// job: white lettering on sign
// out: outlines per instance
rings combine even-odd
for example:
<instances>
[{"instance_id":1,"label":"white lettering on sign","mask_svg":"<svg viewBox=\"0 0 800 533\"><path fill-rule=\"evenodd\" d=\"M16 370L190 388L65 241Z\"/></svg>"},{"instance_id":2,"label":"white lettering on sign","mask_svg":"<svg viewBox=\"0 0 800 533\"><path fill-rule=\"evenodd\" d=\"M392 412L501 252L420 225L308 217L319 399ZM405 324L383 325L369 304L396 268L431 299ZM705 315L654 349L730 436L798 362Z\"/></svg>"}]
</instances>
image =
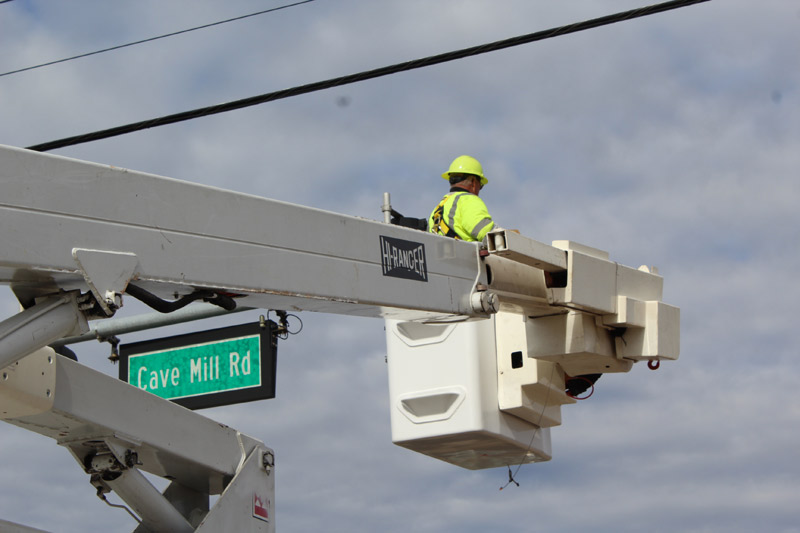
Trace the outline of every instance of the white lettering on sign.
<instances>
[{"instance_id":1,"label":"white lettering on sign","mask_svg":"<svg viewBox=\"0 0 800 533\"><path fill-rule=\"evenodd\" d=\"M427 268L424 244L385 236L380 236L381 252L381 259L384 276L388 276L427 282Z\"/></svg>"},{"instance_id":2,"label":"white lettering on sign","mask_svg":"<svg viewBox=\"0 0 800 533\"><path fill-rule=\"evenodd\" d=\"M251 355L249 349L243 358L238 352L230 352L230 365L229 365L231 377L238 376L240 375L240 370L242 375L249 375L251 372Z\"/></svg>"},{"instance_id":3,"label":"white lettering on sign","mask_svg":"<svg viewBox=\"0 0 800 533\"><path fill-rule=\"evenodd\" d=\"M157 390L160 388L165 388L169 385L175 387L179 385L180 381L180 370L177 368L167 368L148 372L147 367L143 366L139 368L137 376L138 383L138 387L144 390Z\"/></svg>"},{"instance_id":4,"label":"white lettering on sign","mask_svg":"<svg viewBox=\"0 0 800 533\"><path fill-rule=\"evenodd\" d=\"M383 262L387 266L387 270L392 270L400 268L414 273L421 278L425 276L425 261L424 259L422 245L410 250L405 250L394 247L388 242L384 242Z\"/></svg>"},{"instance_id":5,"label":"white lettering on sign","mask_svg":"<svg viewBox=\"0 0 800 533\"><path fill-rule=\"evenodd\" d=\"M120 369L120 378L140 389L164 398L176 400L195 397L204 397L202 402L186 402L204 406L207 398L212 405L224 405L237 402L241 399L265 392L264 397L274 397L274 393L267 389L271 383L262 383L264 368L261 358L261 346L265 328L259 324L252 324L258 327L258 332L254 334L187 345L170 347L166 342L143 342L142 351L129 353L123 346L122 356L128 360L123 365L127 373ZM242 394L235 392L245 389L253 389ZM148 352L144 346L157 348ZM192 404L191 408L201 408Z\"/></svg>"},{"instance_id":6,"label":"white lettering on sign","mask_svg":"<svg viewBox=\"0 0 800 533\"><path fill-rule=\"evenodd\" d=\"M212 357L202 357L190 360L190 383L211 381L219 379L219 356Z\"/></svg>"}]
</instances>

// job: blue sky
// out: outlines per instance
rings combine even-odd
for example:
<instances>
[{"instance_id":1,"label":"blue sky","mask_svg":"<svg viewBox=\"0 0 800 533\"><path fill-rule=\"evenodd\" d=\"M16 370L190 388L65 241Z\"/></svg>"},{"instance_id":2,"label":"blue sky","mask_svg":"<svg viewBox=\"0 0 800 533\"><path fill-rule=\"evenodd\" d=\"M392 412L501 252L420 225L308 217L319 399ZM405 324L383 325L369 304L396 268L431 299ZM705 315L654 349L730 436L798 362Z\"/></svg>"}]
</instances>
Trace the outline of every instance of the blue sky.
<instances>
[{"instance_id":1,"label":"blue sky","mask_svg":"<svg viewBox=\"0 0 800 533\"><path fill-rule=\"evenodd\" d=\"M660 531L800 531L800 411L794 390L800 376L794 311L798 300L800 165L800 8L790 1L713 0L697 6L450 63L215 116L60 150L55 153L378 220L384 190L402 213L426 217L445 189L439 175L454 157L466 152L480 159L491 182L481 194L497 222L542 242L566 238L608 251L611 259L630 266L657 265L665 280L664 301L682 308L681 357L653 372L640 363L630 373L603 377L592 399L563 408L563 425L552 430L553 461L523 467L517 476L521 486L498 491L508 478L504 469L468 472L391 444L383 325L382 321L303 313L304 332L280 344L277 399L205 411L210 416L264 441L277 453L277 523L279 531ZM0 144L23 146L254 95L588 19L645 5L626 0L382 1L319 1L267 15L0 79ZM1 72L274 7L276 1L52 2L17 0L0 5ZM124 512L103 506L70 454L47 439L3 424L0 449L4 458L0 487L0 518L58 532L131 531L136 525ZM83 363L112 374L106 345L88 343L75 347ZM0 309L6 317L17 311L11 291L1 288ZM251 313L222 321L236 324L259 316ZM124 337L130 343L155 333ZM216 320L189 329L218 327Z\"/></svg>"}]
</instances>

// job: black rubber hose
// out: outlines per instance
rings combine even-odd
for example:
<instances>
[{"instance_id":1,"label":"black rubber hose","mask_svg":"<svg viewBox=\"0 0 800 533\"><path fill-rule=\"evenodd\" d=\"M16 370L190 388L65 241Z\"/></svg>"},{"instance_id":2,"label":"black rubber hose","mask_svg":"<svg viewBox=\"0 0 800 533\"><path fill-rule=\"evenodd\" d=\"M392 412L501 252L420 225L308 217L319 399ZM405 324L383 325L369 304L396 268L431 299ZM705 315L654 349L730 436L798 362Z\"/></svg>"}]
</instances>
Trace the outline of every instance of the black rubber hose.
<instances>
[{"instance_id":1,"label":"black rubber hose","mask_svg":"<svg viewBox=\"0 0 800 533\"><path fill-rule=\"evenodd\" d=\"M230 311L236 308L236 303L232 298L210 291L197 291L173 301L164 300L144 289L135 285L129 283L125 292L131 296L139 300L153 309L162 313L170 313L184 307L190 303L201 299Z\"/></svg>"}]
</instances>

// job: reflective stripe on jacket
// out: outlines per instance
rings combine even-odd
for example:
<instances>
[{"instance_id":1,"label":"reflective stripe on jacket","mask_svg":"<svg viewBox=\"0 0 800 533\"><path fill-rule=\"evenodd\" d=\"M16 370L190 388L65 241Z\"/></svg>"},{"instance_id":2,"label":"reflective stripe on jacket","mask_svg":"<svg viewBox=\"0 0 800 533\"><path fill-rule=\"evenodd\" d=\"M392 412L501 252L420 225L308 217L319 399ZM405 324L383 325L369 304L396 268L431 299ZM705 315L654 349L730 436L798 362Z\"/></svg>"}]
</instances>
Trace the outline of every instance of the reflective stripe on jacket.
<instances>
[{"instance_id":1,"label":"reflective stripe on jacket","mask_svg":"<svg viewBox=\"0 0 800 533\"><path fill-rule=\"evenodd\" d=\"M466 191L448 193L437 206L429 217L428 226L430 232L448 236L467 241L481 241L488 231L492 229L494 225L493 221L484 202L478 196Z\"/></svg>"}]
</instances>

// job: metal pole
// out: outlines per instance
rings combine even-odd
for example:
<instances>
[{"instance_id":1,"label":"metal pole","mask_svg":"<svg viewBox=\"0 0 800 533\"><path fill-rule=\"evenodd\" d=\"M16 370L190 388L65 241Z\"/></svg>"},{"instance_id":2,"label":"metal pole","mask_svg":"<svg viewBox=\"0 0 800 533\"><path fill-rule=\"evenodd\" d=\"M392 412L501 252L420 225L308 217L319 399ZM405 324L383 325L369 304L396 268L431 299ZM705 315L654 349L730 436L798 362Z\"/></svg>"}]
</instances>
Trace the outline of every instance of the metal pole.
<instances>
[{"instance_id":1,"label":"metal pole","mask_svg":"<svg viewBox=\"0 0 800 533\"><path fill-rule=\"evenodd\" d=\"M110 488L132 508L134 512L141 517L143 525L151 531L177 533L194 531L194 529L188 522L177 510L136 468L126 469L118 478L102 481Z\"/></svg>"},{"instance_id":2,"label":"metal pole","mask_svg":"<svg viewBox=\"0 0 800 533\"><path fill-rule=\"evenodd\" d=\"M48 533L46 531L0 519L0 531L11 533Z\"/></svg>"},{"instance_id":3,"label":"metal pole","mask_svg":"<svg viewBox=\"0 0 800 533\"><path fill-rule=\"evenodd\" d=\"M88 329L88 325L83 314L78 308L76 292L48 298L0 323L0 368L4 368L16 362L27 355L65 336Z\"/></svg>"},{"instance_id":4,"label":"metal pole","mask_svg":"<svg viewBox=\"0 0 800 533\"><path fill-rule=\"evenodd\" d=\"M388 224L391 223L391 211L392 211L390 199L390 192L383 192L383 200L382 211L384 215L384 222Z\"/></svg>"},{"instance_id":5,"label":"metal pole","mask_svg":"<svg viewBox=\"0 0 800 533\"><path fill-rule=\"evenodd\" d=\"M166 315L161 313L151 313L124 318L103 320L91 324L88 332L81 335L59 339L49 344L53 346L60 346L93 340L108 338L115 335L134 332L214 317L245 311L254 309L247 307L238 307L231 312L210 304L198 303L173 312Z\"/></svg>"}]
</instances>

